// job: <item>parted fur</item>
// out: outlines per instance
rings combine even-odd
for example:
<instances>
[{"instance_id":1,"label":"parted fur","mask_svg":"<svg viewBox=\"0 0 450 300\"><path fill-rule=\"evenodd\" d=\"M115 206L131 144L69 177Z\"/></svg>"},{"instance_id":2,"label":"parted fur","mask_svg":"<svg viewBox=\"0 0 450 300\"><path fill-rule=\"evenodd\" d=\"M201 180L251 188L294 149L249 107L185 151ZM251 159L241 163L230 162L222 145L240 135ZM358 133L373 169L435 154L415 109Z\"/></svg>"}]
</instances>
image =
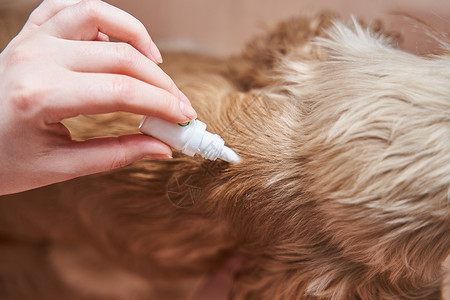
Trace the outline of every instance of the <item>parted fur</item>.
<instances>
[{"instance_id":1,"label":"parted fur","mask_svg":"<svg viewBox=\"0 0 450 300\"><path fill-rule=\"evenodd\" d=\"M204 278L230 256L241 252L247 257L241 271L236 277L230 298L238 299L439 299L443 275L441 265L450 252L450 69L449 49L444 42L441 55L419 57L394 48L392 39L375 30L366 29L353 20L346 24L332 22L333 16L323 15L313 19L295 18L282 23L265 35L252 41L240 56L222 60L187 54L165 54L166 70L191 100L201 120L207 123L210 131L218 133L243 158L240 163L211 162L178 154L170 161L141 160L125 168L24 193L0 198L0 295L4 299L188 299ZM83 116L66 122L75 138L83 139L106 134L121 134L135 131L141 117L124 113L98 116Z\"/></svg>"}]
</instances>

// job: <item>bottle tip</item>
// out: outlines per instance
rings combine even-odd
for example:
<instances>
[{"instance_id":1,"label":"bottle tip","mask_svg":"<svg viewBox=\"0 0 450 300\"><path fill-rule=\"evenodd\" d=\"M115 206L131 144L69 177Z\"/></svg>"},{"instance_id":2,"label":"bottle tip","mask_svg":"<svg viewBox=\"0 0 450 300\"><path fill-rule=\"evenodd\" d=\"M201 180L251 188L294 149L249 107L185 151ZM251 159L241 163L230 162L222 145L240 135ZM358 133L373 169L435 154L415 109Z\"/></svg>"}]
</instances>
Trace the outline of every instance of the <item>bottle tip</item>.
<instances>
[{"instance_id":1,"label":"bottle tip","mask_svg":"<svg viewBox=\"0 0 450 300\"><path fill-rule=\"evenodd\" d=\"M239 162L241 159L238 154L229 148L225 146L224 147L219 157L221 159L231 163L235 162Z\"/></svg>"}]
</instances>

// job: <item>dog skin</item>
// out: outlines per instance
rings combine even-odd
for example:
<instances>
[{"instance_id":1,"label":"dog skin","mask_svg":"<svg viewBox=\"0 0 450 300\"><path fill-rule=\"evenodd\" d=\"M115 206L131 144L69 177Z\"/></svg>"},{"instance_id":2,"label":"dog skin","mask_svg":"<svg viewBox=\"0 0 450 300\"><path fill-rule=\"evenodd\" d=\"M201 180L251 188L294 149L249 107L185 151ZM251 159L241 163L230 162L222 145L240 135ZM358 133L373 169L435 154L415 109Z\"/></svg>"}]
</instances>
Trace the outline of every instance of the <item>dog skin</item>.
<instances>
[{"instance_id":1,"label":"dog skin","mask_svg":"<svg viewBox=\"0 0 450 300\"><path fill-rule=\"evenodd\" d=\"M213 162L176 153L170 161L143 160L117 170L0 198L0 294L3 299L191 299L210 273L235 255L244 256L240 270L234 278L230 299L440 299L443 276L441 265L450 252L450 210L448 196L450 177L450 46L443 42L442 51L433 56L421 57L396 49L393 38L380 34L381 28L366 29L353 20L346 23L334 23L332 15L322 15L312 19L295 18L279 24L273 30L249 43L241 55L224 60L189 54L165 54L165 70L192 101L200 119L208 125L208 130L219 134L243 158L240 163ZM109 115L83 116L65 121L75 139L136 132L141 116L118 113Z\"/></svg>"}]
</instances>

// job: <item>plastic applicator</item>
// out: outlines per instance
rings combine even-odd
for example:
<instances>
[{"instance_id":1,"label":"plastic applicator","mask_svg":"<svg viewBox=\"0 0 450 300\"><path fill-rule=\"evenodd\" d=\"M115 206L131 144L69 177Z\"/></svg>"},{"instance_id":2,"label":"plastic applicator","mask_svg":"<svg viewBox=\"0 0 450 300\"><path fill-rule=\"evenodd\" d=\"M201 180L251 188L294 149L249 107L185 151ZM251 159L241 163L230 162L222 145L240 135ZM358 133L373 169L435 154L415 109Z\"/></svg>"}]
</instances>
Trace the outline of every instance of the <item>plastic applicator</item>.
<instances>
[{"instance_id":1,"label":"plastic applicator","mask_svg":"<svg viewBox=\"0 0 450 300\"><path fill-rule=\"evenodd\" d=\"M192 120L186 124L181 124L173 123L154 117L145 116L139 126L140 131L145 134L152 136L160 140L187 155L192 156L198 154L207 159L212 160L221 159L231 163L240 161L240 157L232 150L226 146L224 141L219 135L210 133L206 129L207 125L199 120Z\"/></svg>"}]
</instances>

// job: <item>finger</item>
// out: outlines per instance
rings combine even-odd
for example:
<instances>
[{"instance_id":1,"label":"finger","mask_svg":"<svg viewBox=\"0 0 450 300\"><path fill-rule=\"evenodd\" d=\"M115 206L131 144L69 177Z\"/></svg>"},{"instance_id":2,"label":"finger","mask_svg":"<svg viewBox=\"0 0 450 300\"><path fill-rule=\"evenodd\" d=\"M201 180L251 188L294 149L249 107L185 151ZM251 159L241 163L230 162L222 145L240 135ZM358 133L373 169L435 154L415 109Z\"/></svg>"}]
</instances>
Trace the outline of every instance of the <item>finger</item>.
<instances>
[{"instance_id":1,"label":"finger","mask_svg":"<svg viewBox=\"0 0 450 300\"><path fill-rule=\"evenodd\" d=\"M43 25L50 34L60 38L75 40L95 40L100 32L124 42L128 43L156 63L162 62L160 52L152 41L148 33L143 24L129 14L113 6L98 0L86 0L66 8L61 11Z\"/></svg>"},{"instance_id":2,"label":"finger","mask_svg":"<svg viewBox=\"0 0 450 300\"><path fill-rule=\"evenodd\" d=\"M97 41L109 42L110 41L109 36L100 32L99 32L97 37L96 40Z\"/></svg>"},{"instance_id":3,"label":"finger","mask_svg":"<svg viewBox=\"0 0 450 300\"><path fill-rule=\"evenodd\" d=\"M67 170L71 170L72 176L78 176L91 174L114 169L125 166L141 158L170 159L172 154L171 148L167 145L151 137L139 134L133 134L116 137L95 138L84 141L74 141L68 146L60 149L56 151L55 155L60 156L61 165L58 167Z\"/></svg>"},{"instance_id":4,"label":"finger","mask_svg":"<svg viewBox=\"0 0 450 300\"><path fill-rule=\"evenodd\" d=\"M102 73L110 73L126 75L159 87L168 91L176 97L181 98L179 91L172 79L165 73L157 65L128 44L124 43L106 43L67 41L64 51L64 65L71 70L79 72Z\"/></svg>"},{"instance_id":5,"label":"finger","mask_svg":"<svg viewBox=\"0 0 450 300\"><path fill-rule=\"evenodd\" d=\"M182 102L176 97L165 90L151 85L137 79L128 76L112 74L80 73L73 72L65 82L62 81L58 89L54 90L46 103L46 111L48 112L45 118L48 123L57 123L63 119L73 117L80 114L95 114L122 111L133 113L153 116L157 116L172 122L187 122L196 117L195 111L190 107L186 105L181 105Z\"/></svg>"},{"instance_id":6,"label":"finger","mask_svg":"<svg viewBox=\"0 0 450 300\"><path fill-rule=\"evenodd\" d=\"M60 11L67 7L78 3L83 0L46 0L41 3L31 14L25 26L31 26L29 25L39 26L46 22Z\"/></svg>"},{"instance_id":7,"label":"finger","mask_svg":"<svg viewBox=\"0 0 450 300\"><path fill-rule=\"evenodd\" d=\"M184 93L180 90L179 92L180 94L180 98L181 100L184 104L192 107L192 105L190 101Z\"/></svg>"}]
</instances>

